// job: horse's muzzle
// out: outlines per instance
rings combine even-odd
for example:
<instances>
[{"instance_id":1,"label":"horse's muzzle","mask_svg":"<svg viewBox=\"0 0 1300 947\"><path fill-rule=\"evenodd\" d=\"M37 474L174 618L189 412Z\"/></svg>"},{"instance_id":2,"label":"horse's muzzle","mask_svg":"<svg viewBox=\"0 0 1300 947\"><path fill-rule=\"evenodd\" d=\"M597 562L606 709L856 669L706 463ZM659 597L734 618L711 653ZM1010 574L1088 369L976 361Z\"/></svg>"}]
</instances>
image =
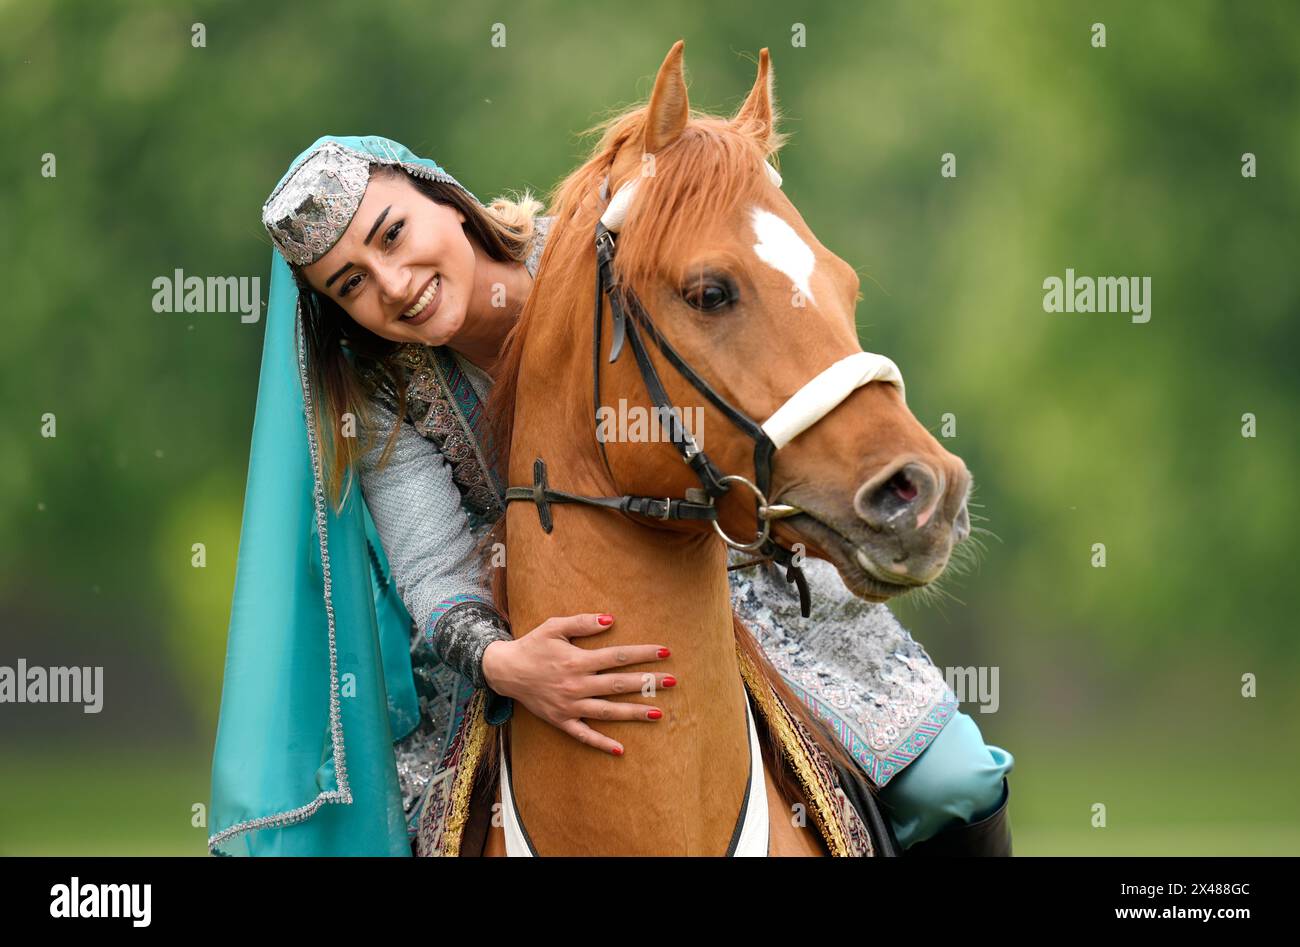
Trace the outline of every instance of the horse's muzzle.
<instances>
[{"instance_id":1,"label":"horse's muzzle","mask_svg":"<svg viewBox=\"0 0 1300 947\"><path fill-rule=\"evenodd\" d=\"M946 566L953 547L970 535L970 522L967 504L972 479L963 462L949 453L941 465L928 458L899 458L863 484L855 493L853 504L856 515L870 528L855 552L859 565L881 580L907 585L923 585L937 578Z\"/></svg>"}]
</instances>

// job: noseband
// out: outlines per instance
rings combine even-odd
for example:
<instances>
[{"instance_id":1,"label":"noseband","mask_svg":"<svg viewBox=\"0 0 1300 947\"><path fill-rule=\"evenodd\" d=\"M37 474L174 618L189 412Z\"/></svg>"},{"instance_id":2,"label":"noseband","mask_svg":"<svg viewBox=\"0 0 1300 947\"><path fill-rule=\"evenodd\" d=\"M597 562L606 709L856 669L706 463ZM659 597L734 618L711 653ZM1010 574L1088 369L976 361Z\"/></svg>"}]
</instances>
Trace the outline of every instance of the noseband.
<instances>
[{"instance_id":1,"label":"noseband","mask_svg":"<svg viewBox=\"0 0 1300 947\"><path fill-rule=\"evenodd\" d=\"M860 351L841 359L809 381L761 425L725 400L688 364L659 331L633 290L616 284L613 269L617 237L636 187L636 179L621 187L596 225L595 244L597 260L593 344L593 392L599 426L603 301L608 297L613 325L608 363L617 361L626 343L631 349L659 419L680 456L700 480L701 487L686 489L684 498L635 496L585 497L549 488L544 460L534 459L534 485L507 487L505 500L535 502L544 532L553 530L550 503L578 503L637 514L655 520L708 520L717 534L730 548L758 554L758 558L729 568L739 568L770 559L786 567L786 581L796 583L803 617L810 617L810 588L793 552L777 543L770 534L771 522L803 512L797 507L768 501L774 453L828 414L859 387L877 380L893 383L904 393L902 375L893 361L884 356ZM644 344L639 326L649 335L669 363L754 443L755 482L736 474L722 474L683 426L678 410L670 404L666 390ZM728 493L734 483L746 487L754 496L759 527L755 539L744 543L727 535L718 523L717 499ZM780 177L767 162L768 174L779 187ZM596 436L608 470L604 439ZM602 200L607 195L608 179L601 190Z\"/></svg>"}]
</instances>

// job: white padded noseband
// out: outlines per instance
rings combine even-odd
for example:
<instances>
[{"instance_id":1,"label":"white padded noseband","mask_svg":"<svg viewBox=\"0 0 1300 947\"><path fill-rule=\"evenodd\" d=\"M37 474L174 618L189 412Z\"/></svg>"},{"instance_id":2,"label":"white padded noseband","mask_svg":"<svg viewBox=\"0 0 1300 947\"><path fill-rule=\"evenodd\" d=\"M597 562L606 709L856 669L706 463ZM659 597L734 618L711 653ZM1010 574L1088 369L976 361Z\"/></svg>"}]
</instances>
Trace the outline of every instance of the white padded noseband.
<instances>
[{"instance_id":1,"label":"white padded noseband","mask_svg":"<svg viewBox=\"0 0 1300 947\"><path fill-rule=\"evenodd\" d=\"M819 421L847 398L855 390L873 381L881 381L894 384L905 399L905 390L902 375L896 364L887 356L866 352L858 352L836 362L808 382L764 422L761 427L779 450L799 434Z\"/></svg>"}]
</instances>

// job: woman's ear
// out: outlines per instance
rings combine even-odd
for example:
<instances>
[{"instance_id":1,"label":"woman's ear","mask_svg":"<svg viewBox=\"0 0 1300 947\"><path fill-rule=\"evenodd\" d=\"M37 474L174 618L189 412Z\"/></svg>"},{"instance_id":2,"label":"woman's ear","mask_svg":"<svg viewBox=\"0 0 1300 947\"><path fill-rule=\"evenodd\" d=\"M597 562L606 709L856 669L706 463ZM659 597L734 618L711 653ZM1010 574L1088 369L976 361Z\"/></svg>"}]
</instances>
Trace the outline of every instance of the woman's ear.
<instances>
[{"instance_id":1,"label":"woman's ear","mask_svg":"<svg viewBox=\"0 0 1300 947\"><path fill-rule=\"evenodd\" d=\"M457 209L456 213L459 221L462 225L466 222L466 218L465 214L461 211Z\"/></svg>"}]
</instances>

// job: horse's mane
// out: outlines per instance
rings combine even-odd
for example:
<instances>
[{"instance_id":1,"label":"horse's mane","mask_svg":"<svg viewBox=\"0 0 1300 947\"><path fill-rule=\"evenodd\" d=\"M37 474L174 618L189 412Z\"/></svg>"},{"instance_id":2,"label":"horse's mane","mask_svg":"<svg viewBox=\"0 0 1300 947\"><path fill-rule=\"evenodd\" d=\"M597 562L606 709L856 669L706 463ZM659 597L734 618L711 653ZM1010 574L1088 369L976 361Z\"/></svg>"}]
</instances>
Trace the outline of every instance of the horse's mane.
<instances>
[{"instance_id":1,"label":"horse's mane","mask_svg":"<svg viewBox=\"0 0 1300 947\"><path fill-rule=\"evenodd\" d=\"M720 220L728 209L756 198L767 179L755 169L778 152L786 136L774 130L777 117L773 103L772 128L763 130L692 109L686 126L678 138L655 155L654 173L640 178L637 197L618 240L615 278L643 298L668 261L701 237L699 221ZM509 485L510 452L523 350L537 310L550 288L581 284L594 294L594 278L585 272L593 255L594 223L605 206L599 199L600 186L621 149L630 142L642 140L649 104L619 112L581 133L601 136L585 162L558 184L548 196L549 214L554 217L531 293L504 344L485 412L493 462L503 485ZM813 717L769 662L755 638L732 611L738 645L783 700L793 716L828 755L852 772L858 765ZM491 569L491 588L497 608L508 617L506 567ZM507 549L506 516L503 512L482 542L481 548ZM783 783L790 779L772 730L767 735L776 765L773 776Z\"/></svg>"},{"instance_id":2,"label":"horse's mane","mask_svg":"<svg viewBox=\"0 0 1300 947\"><path fill-rule=\"evenodd\" d=\"M778 150L785 137L773 131L765 148L748 128L717 116L692 110L689 122L679 137L655 156L654 174L641 178L636 202L620 237L616 266L618 280L643 296L672 254L669 248L681 248L698 236L698 221L719 219L726 210L755 196L764 181L754 169ZM583 135L600 134L599 140L584 163L564 179L550 192L548 213L555 217L533 290L504 345L486 414L500 472L508 470L518 379L524 346L539 300L550 285L572 286L589 260L596 216L603 210L597 194L618 153L628 142L642 139L648 104L620 112L588 129Z\"/></svg>"}]
</instances>

